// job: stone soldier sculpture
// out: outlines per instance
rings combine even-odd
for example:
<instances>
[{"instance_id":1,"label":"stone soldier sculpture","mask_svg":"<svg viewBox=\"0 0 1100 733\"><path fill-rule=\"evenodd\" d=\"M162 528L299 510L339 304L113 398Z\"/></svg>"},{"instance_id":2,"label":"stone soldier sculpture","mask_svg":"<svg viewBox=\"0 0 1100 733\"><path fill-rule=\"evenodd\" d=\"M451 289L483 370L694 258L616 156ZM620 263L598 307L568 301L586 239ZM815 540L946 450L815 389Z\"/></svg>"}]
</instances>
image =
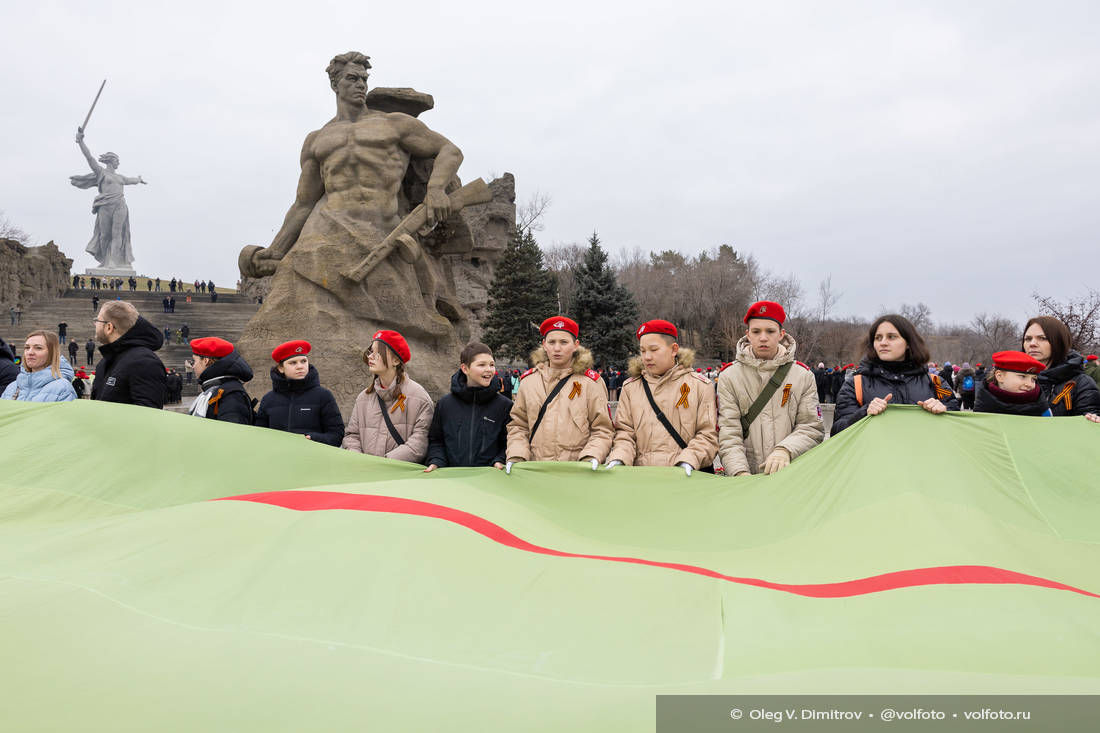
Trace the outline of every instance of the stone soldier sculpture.
<instances>
[{"instance_id":1,"label":"stone soldier sculpture","mask_svg":"<svg viewBox=\"0 0 1100 733\"><path fill-rule=\"evenodd\" d=\"M481 179L461 188L456 176L463 154L454 144L409 114L369 108L367 88L369 57L353 51L334 57L326 70L336 98L336 116L306 137L300 156L301 170L296 197L270 247L244 247L238 260L243 277L272 276L269 294L239 341L246 357L260 359L279 341L308 335L325 360L316 365L346 411L367 379L360 357L372 333L383 327L400 331L423 353L439 352L439 363L449 365L469 336L468 314L459 303L442 262L416 237L442 222L465 204L483 203L491 197ZM408 172L425 161L431 166L421 204L406 214L403 187ZM479 183L480 194L463 197Z\"/></svg>"}]
</instances>

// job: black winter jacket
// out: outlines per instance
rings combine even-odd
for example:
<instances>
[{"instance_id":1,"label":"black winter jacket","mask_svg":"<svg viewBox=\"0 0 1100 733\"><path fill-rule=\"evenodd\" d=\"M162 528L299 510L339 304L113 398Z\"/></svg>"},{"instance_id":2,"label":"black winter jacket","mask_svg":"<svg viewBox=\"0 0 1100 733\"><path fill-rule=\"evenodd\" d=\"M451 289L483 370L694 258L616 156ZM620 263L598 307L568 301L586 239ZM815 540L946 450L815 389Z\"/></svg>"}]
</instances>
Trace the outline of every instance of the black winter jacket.
<instances>
[{"instance_id":1,"label":"black winter jacket","mask_svg":"<svg viewBox=\"0 0 1100 733\"><path fill-rule=\"evenodd\" d=\"M1073 350L1061 364L1050 367L1039 373L1038 380L1044 399L1049 403L1054 416L1079 416L1088 413L1100 414L1100 392L1095 381L1084 373L1084 357L1079 353ZM1072 383L1067 393L1063 394L1068 384Z\"/></svg>"},{"instance_id":2,"label":"black winter jacket","mask_svg":"<svg viewBox=\"0 0 1100 733\"><path fill-rule=\"evenodd\" d=\"M469 387L466 376L461 370L452 375L451 392L440 399L435 409L429 433L429 447L425 464L446 467L492 466L495 462L505 463L507 438L506 428L513 402L499 392L501 385L500 376L495 376L488 387Z\"/></svg>"},{"instance_id":3,"label":"black winter jacket","mask_svg":"<svg viewBox=\"0 0 1100 733\"><path fill-rule=\"evenodd\" d=\"M991 390L989 383L979 381L976 385L976 392L974 412L1029 416L1038 416L1049 415L1047 400L1041 395L1041 390L1027 402L1025 396L1016 395L998 394L993 391L1002 392L994 386Z\"/></svg>"},{"instance_id":4,"label":"black winter jacket","mask_svg":"<svg viewBox=\"0 0 1100 733\"><path fill-rule=\"evenodd\" d=\"M152 407L160 410L165 402L167 385L164 365L155 353L164 343L163 336L156 327L140 316L134 326L113 343L101 346L99 350L103 357L96 366L91 398L96 400Z\"/></svg>"},{"instance_id":5,"label":"black winter jacket","mask_svg":"<svg viewBox=\"0 0 1100 733\"><path fill-rule=\"evenodd\" d=\"M320 386L319 375L315 367L310 365L306 377L300 380L289 380L273 366L270 373L273 389L262 398L255 416L255 425L310 436L311 440L339 447L343 438L345 427L337 402L330 391Z\"/></svg>"},{"instance_id":6,"label":"black winter jacket","mask_svg":"<svg viewBox=\"0 0 1100 733\"><path fill-rule=\"evenodd\" d=\"M17 378L20 369L14 362L15 355L13 348L0 338L0 392L4 389Z\"/></svg>"},{"instance_id":7,"label":"black winter jacket","mask_svg":"<svg viewBox=\"0 0 1100 733\"><path fill-rule=\"evenodd\" d=\"M833 422L830 435L835 435L867 415L867 407L874 398L884 398L889 394L893 395L889 404L914 404L932 398L938 399L950 410L959 410L959 402L952 392L944 385L938 393L925 366L911 363L888 363L875 359L864 359L854 373L847 376L837 396ZM856 401L855 375L862 375L862 403Z\"/></svg>"},{"instance_id":8,"label":"black winter jacket","mask_svg":"<svg viewBox=\"0 0 1100 733\"><path fill-rule=\"evenodd\" d=\"M252 402L242 383L253 379L253 371L236 349L229 354L219 359L202 372L201 386L204 392L214 387L206 413L206 418L229 422L251 425L253 420Z\"/></svg>"}]
</instances>

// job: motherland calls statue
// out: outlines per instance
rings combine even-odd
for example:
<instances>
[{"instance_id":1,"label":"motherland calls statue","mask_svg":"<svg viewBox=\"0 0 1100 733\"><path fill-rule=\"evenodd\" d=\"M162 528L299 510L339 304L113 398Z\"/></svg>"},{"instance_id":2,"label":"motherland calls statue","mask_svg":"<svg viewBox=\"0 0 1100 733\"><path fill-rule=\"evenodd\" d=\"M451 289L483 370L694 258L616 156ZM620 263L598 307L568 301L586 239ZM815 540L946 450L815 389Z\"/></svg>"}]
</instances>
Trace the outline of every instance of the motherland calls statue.
<instances>
[{"instance_id":1,"label":"motherland calls statue","mask_svg":"<svg viewBox=\"0 0 1100 733\"><path fill-rule=\"evenodd\" d=\"M76 140L92 172L87 174L70 177L71 184L82 189L97 187L99 192L93 202L92 213L97 216L93 235L86 249L99 263L104 273L89 271L93 274L125 274L132 271L133 254L131 248L129 213L123 193L124 185L147 184L140 175L134 178L118 174L119 156L112 152L105 153L96 159L85 144L83 129L78 129Z\"/></svg>"},{"instance_id":2,"label":"motherland calls statue","mask_svg":"<svg viewBox=\"0 0 1100 733\"><path fill-rule=\"evenodd\" d=\"M470 333L470 315L456 295L453 274L440 255L454 252L454 239L438 235L461 207L489 202L493 195L481 178L463 187L456 176L463 155L455 145L410 114L368 106L367 86L370 58L354 51L334 57L326 70L336 98L336 116L304 139L296 199L269 247L245 246L238 259L243 278L271 277L270 288L260 308L241 336L240 351L256 366L265 362L273 345L295 337L312 342L311 362L318 366L323 383L334 392L345 413L369 377L361 356L375 331L384 328L399 330L413 349L409 372L435 395L440 394ZM406 89L386 91L429 100L412 114L431 107L430 97Z\"/></svg>"}]
</instances>

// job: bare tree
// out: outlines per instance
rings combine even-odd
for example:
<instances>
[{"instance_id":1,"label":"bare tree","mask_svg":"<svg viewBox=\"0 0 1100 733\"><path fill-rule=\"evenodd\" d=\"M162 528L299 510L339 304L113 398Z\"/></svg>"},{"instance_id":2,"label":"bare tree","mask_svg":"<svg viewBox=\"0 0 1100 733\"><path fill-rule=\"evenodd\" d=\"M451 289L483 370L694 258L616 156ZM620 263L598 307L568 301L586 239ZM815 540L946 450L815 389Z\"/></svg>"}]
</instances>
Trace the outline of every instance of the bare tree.
<instances>
[{"instance_id":1,"label":"bare tree","mask_svg":"<svg viewBox=\"0 0 1100 733\"><path fill-rule=\"evenodd\" d=\"M571 313L575 291L575 267L583 261L587 247L575 243L563 245L556 245L544 250L544 261L547 267L558 281L558 312L564 315Z\"/></svg>"},{"instance_id":2,"label":"bare tree","mask_svg":"<svg viewBox=\"0 0 1100 733\"><path fill-rule=\"evenodd\" d=\"M1087 296L1060 301L1048 296L1042 296L1037 293L1032 295L1042 314L1052 316L1059 319L1069 328L1074 348L1087 353L1100 346L1100 292L1090 288Z\"/></svg>"},{"instance_id":3,"label":"bare tree","mask_svg":"<svg viewBox=\"0 0 1100 733\"><path fill-rule=\"evenodd\" d=\"M924 302L920 302L915 305L906 304L902 304L897 314L902 316L911 322L918 332L923 335L931 332L934 326L931 316L931 309Z\"/></svg>"},{"instance_id":4,"label":"bare tree","mask_svg":"<svg viewBox=\"0 0 1100 733\"><path fill-rule=\"evenodd\" d=\"M827 320L823 325L818 344L819 356L815 357L829 366L840 366L851 362L858 363L862 357L861 350L862 341L865 337L865 332L870 324L858 319L850 318L845 320Z\"/></svg>"},{"instance_id":5,"label":"bare tree","mask_svg":"<svg viewBox=\"0 0 1100 733\"><path fill-rule=\"evenodd\" d=\"M998 351L1007 350L1018 350L1020 346L1020 338L1019 325L1007 318L993 314L982 313L975 316L970 324L978 339L979 354L984 358Z\"/></svg>"},{"instance_id":6,"label":"bare tree","mask_svg":"<svg viewBox=\"0 0 1100 733\"><path fill-rule=\"evenodd\" d=\"M824 361L824 354L820 351L819 346L825 330L828 317L839 301L842 293L834 290L830 275L819 283L818 290L818 300L812 311L807 313L801 318L796 318L790 325L787 330L791 331L797 339L800 358L804 358L811 362Z\"/></svg>"},{"instance_id":7,"label":"bare tree","mask_svg":"<svg viewBox=\"0 0 1100 733\"><path fill-rule=\"evenodd\" d=\"M553 201L551 197L536 190L531 195L525 203L517 206L516 217L516 225L521 234L530 231L541 231L544 227L542 220L543 216Z\"/></svg>"},{"instance_id":8,"label":"bare tree","mask_svg":"<svg viewBox=\"0 0 1100 733\"><path fill-rule=\"evenodd\" d=\"M29 234L12 223L6 216L2 210L0 210L0 239L10 239L26 246L31 246L31 238Z\"/></svg>"}]
</instances>

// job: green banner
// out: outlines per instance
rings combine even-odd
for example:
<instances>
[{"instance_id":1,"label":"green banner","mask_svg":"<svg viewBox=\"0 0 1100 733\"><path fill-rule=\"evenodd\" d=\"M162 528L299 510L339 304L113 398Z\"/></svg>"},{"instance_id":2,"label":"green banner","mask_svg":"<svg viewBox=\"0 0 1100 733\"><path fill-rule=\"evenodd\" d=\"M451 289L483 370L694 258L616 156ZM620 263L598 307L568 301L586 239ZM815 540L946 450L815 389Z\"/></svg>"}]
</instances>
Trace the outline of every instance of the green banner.
<instances>
[{"instance_id":1,"label":"green banner","mask_svg":"<svg viewBox=\"0 0 1100 733\"><path fill-rule=\"evenodd\" d=\"M340 451L293 435L133 407L82 401L47 405L0 402L0 681L3 730L84 731L640 731L655 730L656 695L696 693L1100 693L1100 427L1079 418L1021 418L968 414L933 415L900 405L851 427L776 475L734 479L653 467L591 471L587 464L522 463L508 476L492 469L444 469L427 475L417 466Z\"/></svg>"}]
</instances>

